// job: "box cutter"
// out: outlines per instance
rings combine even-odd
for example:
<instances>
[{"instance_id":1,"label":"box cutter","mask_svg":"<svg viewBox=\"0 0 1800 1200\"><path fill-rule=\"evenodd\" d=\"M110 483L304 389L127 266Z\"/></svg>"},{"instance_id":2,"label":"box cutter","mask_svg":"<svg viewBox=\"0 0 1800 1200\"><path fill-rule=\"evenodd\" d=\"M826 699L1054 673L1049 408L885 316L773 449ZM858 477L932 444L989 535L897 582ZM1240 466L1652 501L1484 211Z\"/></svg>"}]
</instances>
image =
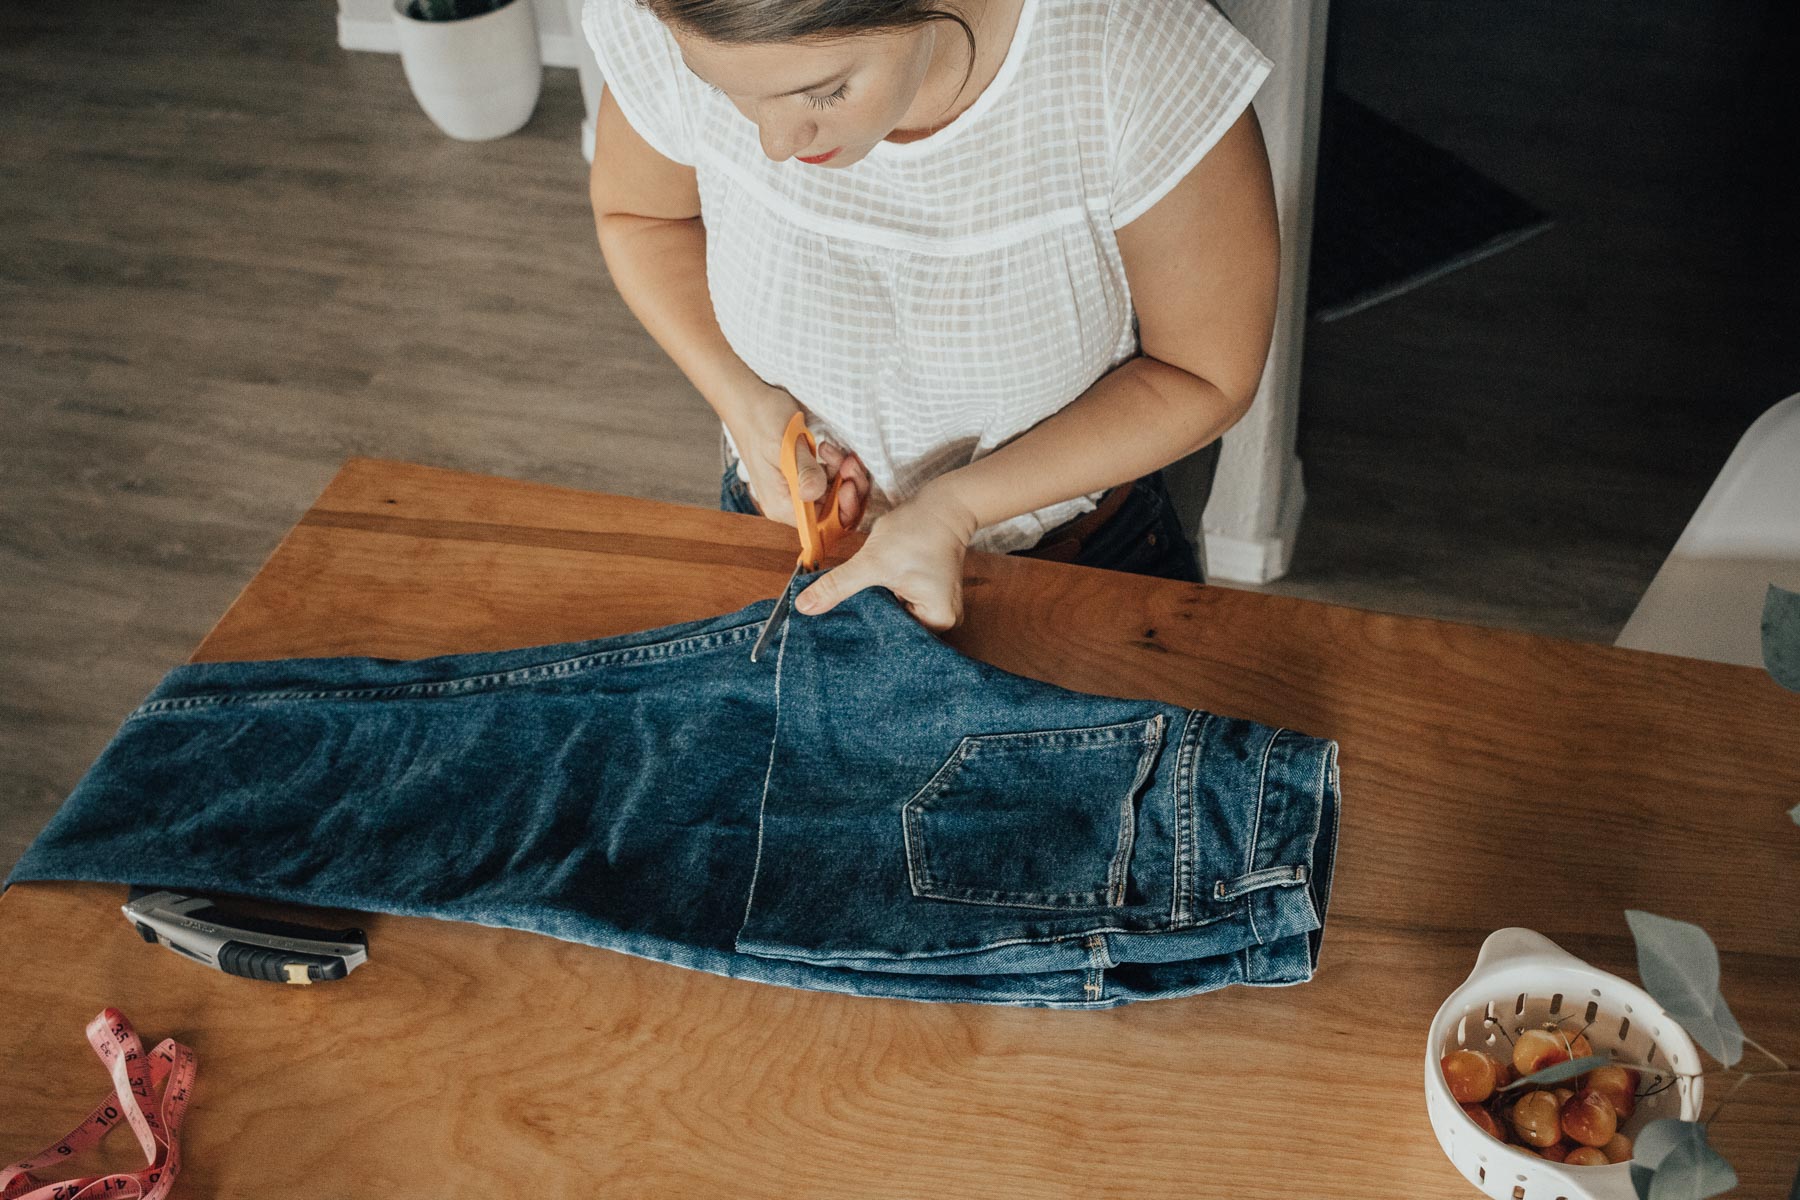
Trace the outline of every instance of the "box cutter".
<instances>
[{"instance_id":1,"label":"box cutter","mask_svg":"<svg viewBox=\"0 0 1800 1200\"><path fill-rule=\"evenodd\" d=\"M794 511L802 548L796 566L753 646L750 657L752 662L758 661L773 632L787 615L793 599L793 585L801 573L818 568L823 560L825 552L845 531L841 519L838 496L843 480L841 475L833 479L821 504L826 515L821 519L815 506L801 497L797 451L798 441L804 439L816 458L818 445L806 426L803 412L795 412L785 430L780 463Z\"/></svg>"},{"instance_id":2,"label":"box cutter","mask_svg":"<svg viewBox=\"0 0 1800 1200\"><path fill-rule=\"evenodd\" d=\"M225 913L204 897L191 897L177 892L133 886L121 910L146 942L159 942L178 953L219 970L240 977L295 984L340 979L367 960L367 938L360 929L333 930Z\"/></svg>"}]
</instances>

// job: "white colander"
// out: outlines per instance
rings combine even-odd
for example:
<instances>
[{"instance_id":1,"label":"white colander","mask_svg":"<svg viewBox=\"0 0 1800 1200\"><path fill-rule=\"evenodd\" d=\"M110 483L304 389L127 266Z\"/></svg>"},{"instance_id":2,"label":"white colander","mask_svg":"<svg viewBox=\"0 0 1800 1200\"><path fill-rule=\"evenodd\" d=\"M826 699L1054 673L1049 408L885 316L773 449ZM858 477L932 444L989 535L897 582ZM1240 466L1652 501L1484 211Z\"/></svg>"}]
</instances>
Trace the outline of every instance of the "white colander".
<instances>
[{"instance_id":1,"label":"white colander","mask_svg":"<svg viewBox=\"0 0 1800 1200\"><path fill-rule=\"evenodd\" d=\"M1686 1032L1640 987L1588 965L1533 930L1511 926L1492 933L1484 942L1471 975L1440 1007L1430 1028L1423 1071L1429 1120L1444 1151L1465 1178L1493 1200L1636 1200L1627 1163L1588 1167L1566 1167L1494 1139L1462 1113L1442 1075L1442 1056L1461 1048L1482 1049L1510 1061L1508 1042L1484 1018L1498 1016L1509 1032L1557 1018L1577 1018L1596 1052L1681 1073L1699 1072L1700 1056ZM1635 1141L1640 1128L1663 1117L1697 1120L1702 1098L1701 1080L1685 1079L1642 1100L1620 1130Z\"/></svg>"}]
</instances>

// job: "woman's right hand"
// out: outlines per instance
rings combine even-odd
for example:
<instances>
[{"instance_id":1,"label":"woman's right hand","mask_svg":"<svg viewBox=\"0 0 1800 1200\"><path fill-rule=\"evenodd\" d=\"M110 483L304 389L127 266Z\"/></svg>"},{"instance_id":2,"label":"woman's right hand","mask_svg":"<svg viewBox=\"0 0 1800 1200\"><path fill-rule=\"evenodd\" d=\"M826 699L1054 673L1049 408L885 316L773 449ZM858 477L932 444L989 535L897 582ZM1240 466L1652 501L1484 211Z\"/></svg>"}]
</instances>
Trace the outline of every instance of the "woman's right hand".
<instances>
[{"instance_id":1,"label":"woman's right hand","mask_svg":"<svg viewBox=\"0 0 1800 1200\"><path fill-rule=\"evenodd\" d=\"M742 456L741 468L756 506L764 516L793 527L795 519L780 461L783 438L793 414L803 409L787 390L764 384L738 405L738 417L729 430ZM845 529L854 529L863 516L870 487L868 472L857 455L826 441L820 441L817 459L802 439L797 446L801 497L814 502L825 495L831 479L841 477L844 481L838 495L840 518Z\"/></svg>"}]
</instances>

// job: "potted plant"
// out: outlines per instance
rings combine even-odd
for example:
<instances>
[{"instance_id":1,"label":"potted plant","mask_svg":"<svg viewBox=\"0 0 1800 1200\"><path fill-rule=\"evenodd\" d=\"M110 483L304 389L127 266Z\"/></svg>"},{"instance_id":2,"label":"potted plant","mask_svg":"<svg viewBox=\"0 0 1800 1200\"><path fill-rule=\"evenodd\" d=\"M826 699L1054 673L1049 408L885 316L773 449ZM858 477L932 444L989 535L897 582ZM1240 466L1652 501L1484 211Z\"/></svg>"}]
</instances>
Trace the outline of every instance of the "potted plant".
<instances>
[{"instance_id":1,"label":"potted plant","mask_svg":"<svg viewBox=\"0 0 1800 1200\"><path fill-rule=\"evenodd\" d=\"M532 0L394 0L393 11L404 75L424 112L445 133L460 140L487 140L511 134L525 124L534 110L541 89L542 65Z\"/></svg>"}]
</instances>

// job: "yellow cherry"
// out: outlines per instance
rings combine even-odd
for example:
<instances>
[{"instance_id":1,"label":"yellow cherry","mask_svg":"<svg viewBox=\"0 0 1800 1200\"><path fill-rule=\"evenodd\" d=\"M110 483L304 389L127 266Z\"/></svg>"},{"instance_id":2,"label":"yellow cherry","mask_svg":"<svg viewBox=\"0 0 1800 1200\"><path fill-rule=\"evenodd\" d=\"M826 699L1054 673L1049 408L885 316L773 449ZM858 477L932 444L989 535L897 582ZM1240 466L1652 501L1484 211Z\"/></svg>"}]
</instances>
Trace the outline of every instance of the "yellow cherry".
<instances>
[{"instance_id":1,"label":"yellow cherry","mask_svg":"<svg viewBox=\"0 0 1800 1200\"><path fill-rule=\"evenodd\" d=\"M1479 1103L1488 1099L1496 1088L1495 1060L1477 1050L1460 1049L1442 1057L1441 1068L1454 1099L1461 1104Z\"/></svg>"},{"instance_id":2,"label":"yellow cherry","mask_svg":"<svg viewBox=\"0 0 1800 1200\"><path fill-rule=\"evenodd\" d=\"M1555 1145L1562 1136L1558 1109L1553 1094L1537 1090L1524 1096L1511 1108L1509 1115L1511 1125L1522 1141L1536 1149Z\"/></svg>"}]
</instances>

